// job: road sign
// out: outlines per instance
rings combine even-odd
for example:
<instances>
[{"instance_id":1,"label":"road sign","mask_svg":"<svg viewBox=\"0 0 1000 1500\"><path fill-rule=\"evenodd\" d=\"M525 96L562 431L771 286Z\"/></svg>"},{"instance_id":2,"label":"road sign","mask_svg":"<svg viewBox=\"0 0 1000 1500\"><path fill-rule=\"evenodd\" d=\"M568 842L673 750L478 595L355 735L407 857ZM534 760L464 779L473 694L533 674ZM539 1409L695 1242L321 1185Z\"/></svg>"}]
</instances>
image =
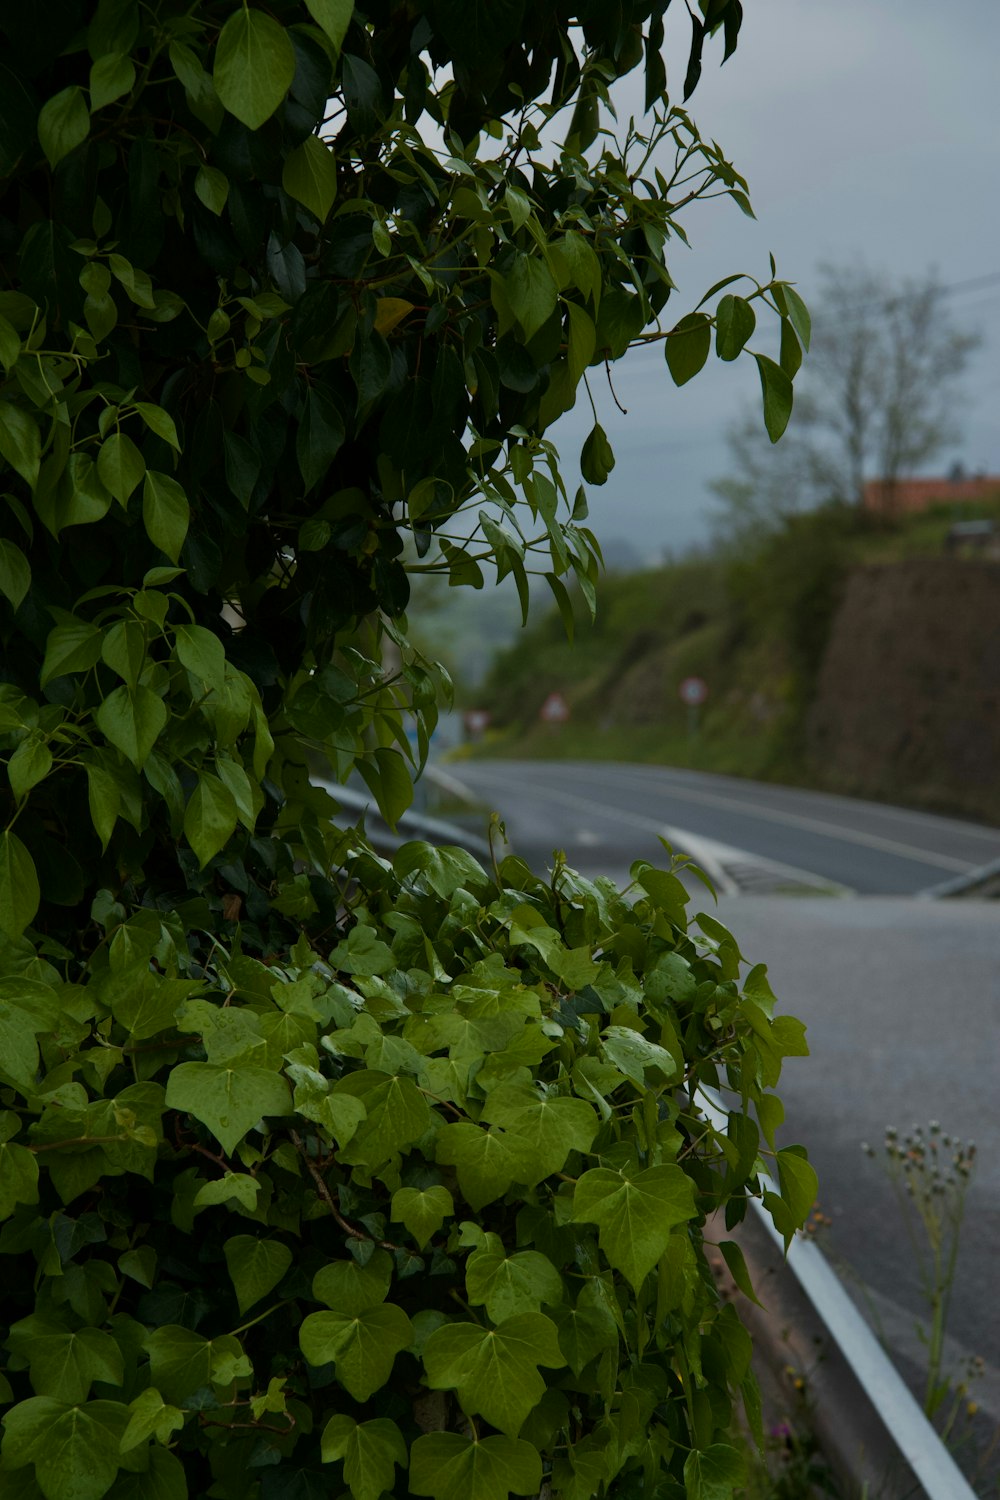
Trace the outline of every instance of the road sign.
<instances>
[{"instance_id":1,"label":"road sign","mask_svg":"<svg viewBox=\"0 0 1000 1500\"><path fill-rule=\"evenodd\" d=\"M566 722L570 716L569 706L561 693L553 692L547 696L540 710L539 717L543 723L554 724L561 724Z\"/></svg>"},{"instance_id":2,"label":"road sign","mask_svg":"<svg viewBox=\"0 0 1000 1500\"><path fill-rule=\"evenodd\" d=\"M480 738L491 724L491 715L489 710L483 709L469 709L464 712L463 719L465 731L469 738L476 739Z\"/></svg>"},{"instance_id":3,"label":"road sign","mask_svg":"<svg viewBox=\"0 0 1000 1500\"><path fill-rule=\"evenodd\" d=\"M708 697L708 688L703 678L692 676L684 679L681 683L679 689L679 694L682 702L690 707L696 707L702 705Z\"/></svg>"}]
</instances>

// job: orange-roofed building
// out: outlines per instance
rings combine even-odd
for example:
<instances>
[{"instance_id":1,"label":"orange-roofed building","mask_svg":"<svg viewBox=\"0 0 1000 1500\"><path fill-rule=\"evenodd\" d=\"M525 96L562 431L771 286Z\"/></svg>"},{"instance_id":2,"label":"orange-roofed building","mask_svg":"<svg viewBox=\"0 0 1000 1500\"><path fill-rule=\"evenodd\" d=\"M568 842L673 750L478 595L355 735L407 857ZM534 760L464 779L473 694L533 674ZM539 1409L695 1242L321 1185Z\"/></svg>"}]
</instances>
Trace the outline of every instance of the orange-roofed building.
<instances>
[{"instance_id":1,"label":"orange-roofed building","mask_svg":"<svg viewBox=\"0 0 1000 1500\"><path fill-rule=\"evenodd\" d=\"M1000 501L1000 475L968 477L962 474L951 477L929 478L901 478L891 482L879 479L866 482L863 488L862 502L865 509L896 515L917 513L939 504L987 503L991 501Z\"/></svg>"}]
</instances>

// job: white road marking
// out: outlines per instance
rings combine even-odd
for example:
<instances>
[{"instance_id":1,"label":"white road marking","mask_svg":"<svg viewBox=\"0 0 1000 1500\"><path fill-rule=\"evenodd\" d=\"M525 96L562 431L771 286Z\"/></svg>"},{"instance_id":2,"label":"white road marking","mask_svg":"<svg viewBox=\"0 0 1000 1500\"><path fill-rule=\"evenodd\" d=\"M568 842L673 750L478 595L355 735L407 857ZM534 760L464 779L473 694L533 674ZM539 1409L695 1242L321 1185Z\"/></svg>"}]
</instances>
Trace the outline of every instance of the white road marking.
<instances>
[{"instance_id":1,"label":"white road marking","mask_svg":"<svg viewBox=\"0 0 1000 1500\"><path fill-rule=\"evenodd\" d=\"M685 852L709 875L720 894L741 894L743 889L738 878L734 878L729 870L750 867L752 872L786 881L815 887L817 893L847 896L856 894L851 888L821 875L734 847L675 826L669 826L665 831L670 843Z\"/></svg>"},{"instance_id":2,"label":"white road marking","mask_svg":"<svg viewBox=\"0 0 1000 1500\"><path fill-rule=\"evenodd\" d=\"M958 836L983 840L996 846L1000 844L1000 827L992 828L937 814L887 803L882 804L849 797L837 798L836 794L816 791L815 796L849 804L860 813L870 810L877 815L894 816L919 825L925 825L933 832L940 832L942 823ZM741 780L712 773L687 772L676 768L651 764L646 768L653 776L636 774L640 767L618 762L601 763L609 781L616 781L648 791L655 785L671 794L687 795L693 778L708 777L719 782ZM562 763L560 767L560 776L586 778L594 774L593 763ZM750 781L749 785L777 792L807 793L808 789L801 787L786 787L779 783L762 783ZM740 806L753 806L736 798Z\"/></svg>"},{"instance_id":3,"label":"white road marking","mask_svg":"<svg viewBox=\"0 0 1000 1500\"><path fill-rule=\"evenodd\" d=\"M859 830L848 830L823 820L762 808L736 798L685 787L677 787L677 795L689 800L740 812L745 815L788 826L796 827L846 842L873 848L940 868L963 873L975 867L972 861L932 853L918 847ZM600 804L565 793L535 782L532 789L570 805L600 808ZM654 825L652 820L618 811L615 816L628 824L662 831L662 825ZM525 789L529 783L521 776L510 783L517 789ZM633 784L643 784L641 777Z\"/></svg>"}]
</instances>

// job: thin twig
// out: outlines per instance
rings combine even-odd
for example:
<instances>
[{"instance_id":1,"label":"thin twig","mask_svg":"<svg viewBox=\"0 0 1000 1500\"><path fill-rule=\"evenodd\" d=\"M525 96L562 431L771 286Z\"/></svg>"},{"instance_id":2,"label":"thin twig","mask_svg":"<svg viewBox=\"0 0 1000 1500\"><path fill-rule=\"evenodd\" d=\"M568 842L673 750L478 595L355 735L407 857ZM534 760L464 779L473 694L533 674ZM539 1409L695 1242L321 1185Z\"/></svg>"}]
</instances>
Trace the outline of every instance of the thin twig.
<instances>
[{"instance_id":1,"label":"thin twig","mask_svg":"<svg viewBox=\"0 0 1000 1500\"><path fill-rule=\"evenodd\" d=\"M381 1248L393 1251L404 1248L390 1242L381 1240L352 1224L343 1216L317 1164L309 1155L301 1138L293 1129L290 1133L293 1142L303 1159L320 1195L334 1218L347 1235L353 1238L371 1241Z\"/></svg>"},{"instance_id":2,"label":"thin twig","mask_svg":"<svg viewBox=\"0 0 1000 1500\"><path fill-rule=\"evenodd\" d=\"M288 1418L289 1425L283 1428L278 1426L257 1421L245 1422L227 1422L208 1419L202 1413L199 1417L199 1424L203 1427L221 1427L232 1430L249 1430L273 1433L283 1437L287 1436L296 1428L297 1420L291 1412L286 1411L282 1414Z\"/></svg>"},{"instance_id":3,"label":"thin twig","mask_svg":"<svg viewBox=\"0 0 1000 1500\"><path fill-rule=\"evenodd\" d=\"M622 404L617 396L613 385L610 368L610 363L608 359L605 359L605 367L609 388L616 406L623 415L628 415L627 410Z\"/></svg>"}]
</instances>

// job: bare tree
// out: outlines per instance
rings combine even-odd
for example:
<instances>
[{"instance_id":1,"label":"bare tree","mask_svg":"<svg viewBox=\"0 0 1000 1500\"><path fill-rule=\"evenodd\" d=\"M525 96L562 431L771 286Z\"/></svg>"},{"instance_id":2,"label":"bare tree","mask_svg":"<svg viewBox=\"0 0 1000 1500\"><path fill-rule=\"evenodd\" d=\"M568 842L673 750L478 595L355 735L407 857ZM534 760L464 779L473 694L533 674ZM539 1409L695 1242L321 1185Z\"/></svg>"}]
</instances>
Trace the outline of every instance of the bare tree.
<instances>
[{"instance_id":1,"label":"bare tree","mask_svg":"<svg viewBox=\"0 0 1000 1500\"><path fill-rule=\"evenodd\" d=\"M813 297L813 337L786 437L775 447L760 439L747 422L739 422L727 436L732 472L710 486L722 502L725 529L772 525L782 516L833 499L860 505L866 482L876 479L882 486L881 506L890 512L900 477L922 467L959 437L955 416L960 397L959 379L979 336L956 326L948 310L945 291L933 275L901 282L870 268L823 265L819 272L819 293Z\"/></svg>"}]
</instances>

